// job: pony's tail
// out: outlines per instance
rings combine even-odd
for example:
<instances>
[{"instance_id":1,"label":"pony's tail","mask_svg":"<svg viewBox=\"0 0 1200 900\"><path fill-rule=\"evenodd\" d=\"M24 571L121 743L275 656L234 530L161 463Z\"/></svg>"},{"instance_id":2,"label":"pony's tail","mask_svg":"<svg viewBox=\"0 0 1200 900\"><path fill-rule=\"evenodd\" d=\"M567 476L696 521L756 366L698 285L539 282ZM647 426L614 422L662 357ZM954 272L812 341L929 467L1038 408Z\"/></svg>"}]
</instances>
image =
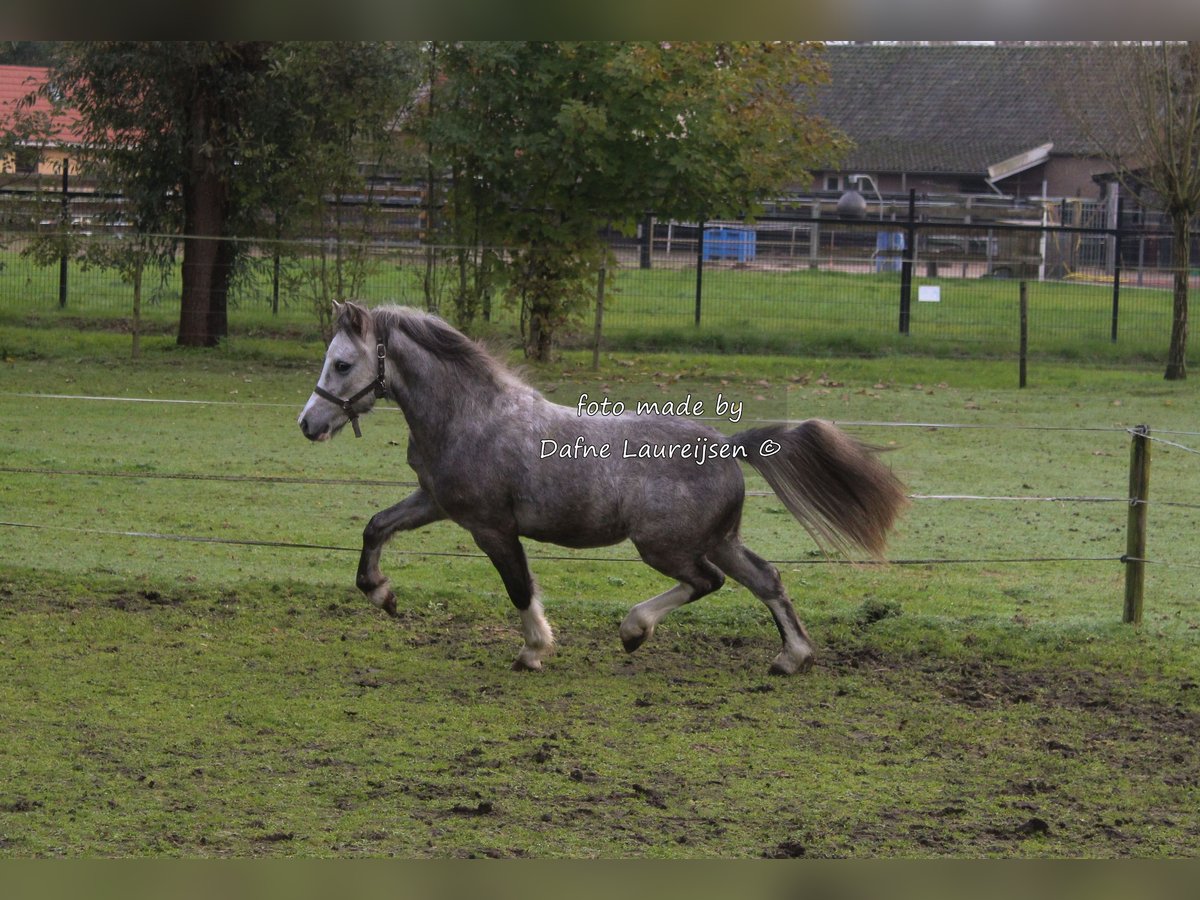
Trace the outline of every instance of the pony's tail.
<instances>
[{"instance_id":1,"label":"pony's tail","mask_svg":"<svg viewBox=\"0 0 1200 900\"><path fill-rule=\"evenodd\" d=\"M732 436L729 443L744 450L746 461L764 477L784 504L826 553L831 548L847 553L860 549L876 559L882 559L889 531L908 501L903 483L875 456L882 449L863 444L826 421L811 419L790 428L782 425L752 429Z\"/></svg>"}]
</instances>

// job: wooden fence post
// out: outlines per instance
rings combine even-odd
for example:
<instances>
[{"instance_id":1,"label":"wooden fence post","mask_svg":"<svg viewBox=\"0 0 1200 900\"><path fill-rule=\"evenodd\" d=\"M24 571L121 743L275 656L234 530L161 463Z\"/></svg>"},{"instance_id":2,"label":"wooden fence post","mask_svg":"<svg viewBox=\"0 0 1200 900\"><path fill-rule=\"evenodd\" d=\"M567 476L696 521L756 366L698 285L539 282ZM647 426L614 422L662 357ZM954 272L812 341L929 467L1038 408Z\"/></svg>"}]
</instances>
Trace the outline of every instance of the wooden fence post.
<instances>
[{"instance_id":1,"label":"wooden fence post","mask_svg":"<svg viewBox=\"0 0 1200 900\"><path fill-rule=\"evenodd\" d=\"M1150 450L1150 428L1144 424L1132 429L1129 487L1129 501L1126 554L1123 559L1126 567L1125 593L1123 623L1140 624L1142 620L1144 589L1145 561L1149 481L1151 455Z\"/></svg>"}]
</instances>

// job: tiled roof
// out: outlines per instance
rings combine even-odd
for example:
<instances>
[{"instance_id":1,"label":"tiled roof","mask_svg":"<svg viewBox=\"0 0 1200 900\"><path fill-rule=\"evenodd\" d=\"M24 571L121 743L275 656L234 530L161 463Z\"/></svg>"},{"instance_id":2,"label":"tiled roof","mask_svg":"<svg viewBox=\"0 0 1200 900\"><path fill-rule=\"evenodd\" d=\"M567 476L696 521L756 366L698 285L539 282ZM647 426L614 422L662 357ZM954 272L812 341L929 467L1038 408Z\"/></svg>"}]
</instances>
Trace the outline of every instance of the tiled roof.
<instances>
[{"instance_id":1,"label":"tiled roof","mask_svg":"<svg viewBox=\"0 0 1200 900\"><path fill-rule=\"evenodd\" d=\"M818 91L817 110L854 140L855 147L842 163L846 170L984 174L988 166L1052 141L1054 154L1093 155L1093 147L1068 109L1070 94L1078 95L1081 83L1103 79L1105 68L1094 61L1104 48L1075 46L942 46L832 45L824 54L831 71L831 83Z\"/></svg>"},{"instance_id":2,"label":"tiled roof","mask_svg":"<svg viewBox=\"0 0 1200 900\"><path fill-rule=\"evenodd\" d=\"M79 129L80 115L74 110L61 110L54 113L51 102L43 95L37 95L32 105L18 111L22 101L45 84L48 76L48 69L40 67L12 66L0 66L0 132L8 131L12 127L16 117L41 114L49 117L50 132L48 136L50 143L65 144L82 143L82 135Z\"/></svg>"}]
</instances>

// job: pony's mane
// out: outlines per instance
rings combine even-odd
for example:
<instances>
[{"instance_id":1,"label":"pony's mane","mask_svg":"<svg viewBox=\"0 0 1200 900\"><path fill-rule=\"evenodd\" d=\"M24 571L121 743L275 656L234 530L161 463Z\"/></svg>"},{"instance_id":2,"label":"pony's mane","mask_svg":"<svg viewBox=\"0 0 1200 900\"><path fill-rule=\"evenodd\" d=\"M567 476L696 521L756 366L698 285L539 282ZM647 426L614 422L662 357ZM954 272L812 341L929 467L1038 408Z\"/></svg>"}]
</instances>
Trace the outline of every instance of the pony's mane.
<instances>
[{"instance_id":1,"label":"pony's mane","mask_svg":"<svg viewBox=\"0 0 1200 900\"><path fill-rule=\"evenodd\" d=\"M494 357L480 344L462 334L439 317L410 307L382 306L371 311L376 334L398 330L440 362L475 381L482 381L500 387L513 381L516 377L503 363Z\"/></svg>"}]
</instances>

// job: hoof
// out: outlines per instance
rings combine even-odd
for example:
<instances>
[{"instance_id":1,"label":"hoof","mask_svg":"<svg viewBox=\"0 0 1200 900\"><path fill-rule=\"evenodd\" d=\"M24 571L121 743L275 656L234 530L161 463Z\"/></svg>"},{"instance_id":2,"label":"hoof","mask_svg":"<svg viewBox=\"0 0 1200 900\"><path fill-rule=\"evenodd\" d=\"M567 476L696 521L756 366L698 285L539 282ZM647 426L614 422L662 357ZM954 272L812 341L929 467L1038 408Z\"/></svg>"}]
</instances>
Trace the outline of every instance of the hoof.
<instances>
[{"instance_id":1,"label":"hoof","mask_svg":"<svg viewBox=\"0 0 1200 900\"><path fill-rule=\"evenodd\" d=\"M374 588L364 591L372 604L392 617L398 617L395 593L391 590L389 581L385 580Z\"/></svg>"},{"instance_id":2,"label":"hoof","mask_svg":"<svg viewBox=\"0 0 1200 900\"><path fill-rule=\"evenodd\" d=\"M648 636L644 632L643 634L630 637L622 637L622 642L625 652L632 654L644 643Z\"/></svg>"},{"instance_id":3,"label":"hoof","mask_svg":"<svg viewBox=\"0 0 1200 900\"><path fill-rule=\"evenodd\" d=\"M628 653L634 652L654 634L654 627L644 628L627 620L621 626L619 633L624 649Z\"/></svg>"},{"instance_id":4,"label":"hoof","mask_svg":"<svg viewBox=\"0 0 1200 900\"><path fill-rule=\"evenodd\" d=\"M784 676L806 673L811 670L813 663L813 655L809 654L800 658L795 655L784 652L779 654L773 662L769 670L769 675Z\"/></svg>"},{"instance_id":5,"label":"hoof","mask_svg":"<svg viewBox=\"0 0 1200 900\"><path fill-rule=\"evenodd\" d=\"M541 671L543 667L541 660L535 657L527 657L525 652L521 652L511 666L511 670L515 672L536 672Z\"/></svg>"}]
</instances>

